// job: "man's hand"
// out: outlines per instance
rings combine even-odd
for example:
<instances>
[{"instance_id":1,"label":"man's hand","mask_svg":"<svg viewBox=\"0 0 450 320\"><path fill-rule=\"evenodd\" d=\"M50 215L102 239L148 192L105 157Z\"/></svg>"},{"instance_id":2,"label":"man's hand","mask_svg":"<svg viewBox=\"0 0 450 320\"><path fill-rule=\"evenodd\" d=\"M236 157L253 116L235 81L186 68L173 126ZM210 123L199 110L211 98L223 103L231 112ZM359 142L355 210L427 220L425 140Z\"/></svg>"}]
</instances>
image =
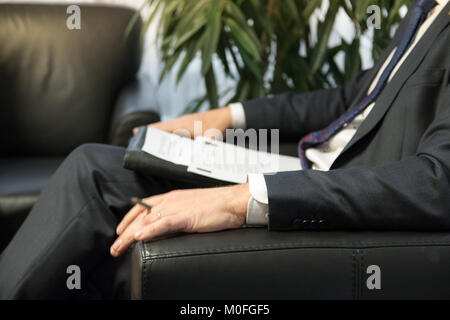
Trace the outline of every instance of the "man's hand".
<instances>
[{"instance_id":1,"label":"man's hand","mask_svg":"<svg viewBox=\"0 0 450 320\"><path fill-rule=\"evenodd\" d=\"M172 133L176 130L184 129L190 134L190 138L194 138L197 135L205 135L205 131L209 130L206 135L208 138L217 138L212 129L216 129L216 131L223 133L226 129L231 127L232 123L232 119L231 112L229 107L226 107L218 109L212 110L206 112L184 115L173 120L150 124L149 127L155 128ZM197 121L201 122L201 132L194 132L194 123ZM137 127L132 132L137 133Z\"/></svg>"},{"instance_id":2,"label":"man's hand","mask_svg":"<svg viewBox=\"0 0 450 320\"><path fill-rule=\"evenodd\" d=\"M197 189L177 190L147 198L143 201L152 207L150 212L141 205L135 205L125 216L117 228L118 238L110 248L111 255L116 257L125 252L133 242L142 240L144 241L167 233L178 232L208 232L238 228L244 225L246 220L247 203L250 197L248 183L227 187Z\"/></svg>"}]
</instances>

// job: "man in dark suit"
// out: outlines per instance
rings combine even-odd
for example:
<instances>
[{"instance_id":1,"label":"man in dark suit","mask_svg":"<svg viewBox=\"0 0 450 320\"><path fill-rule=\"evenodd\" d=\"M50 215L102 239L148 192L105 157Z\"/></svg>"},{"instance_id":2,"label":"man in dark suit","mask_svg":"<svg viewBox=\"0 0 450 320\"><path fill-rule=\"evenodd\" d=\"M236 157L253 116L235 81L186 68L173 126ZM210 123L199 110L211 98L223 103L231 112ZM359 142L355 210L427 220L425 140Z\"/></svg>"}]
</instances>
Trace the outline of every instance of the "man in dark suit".
<instances>
[{"instance_id":1,"label":"man in dark suit","mask_svg":"<svg viewBox=\"0 0 450 320\"><path fill-rule=\"evenodd\" d=\"M267 175L250 175L247 184L216 188L195 189L195 185L139 175L122 167L124 152L121 148L97 145L85 145L74 151L60 167L28 217L0 258L0 298L129 297L128 259L123 255L134 241L146 240L171 231L204 232L242 227L245 223L266 225L272 230L388 229L403 230L450 230L450 27L450 5L448 0L419 0L414 3L392 42L377 64L344 87L298 95L290 93L229 106L218 110L186 116L152 126L168 131L183 128L193 133L194 121L202 121L204 130L215 128L222 131L230 127L280 129L281 136L299 138L299 156L304 170ZM68 290L66 283L68 265L78 265L83 273L82 290ZM143 197L152 208L149 212L139 204L131 208L129 200L131 196Z\"/></svg>"}]
</instances>

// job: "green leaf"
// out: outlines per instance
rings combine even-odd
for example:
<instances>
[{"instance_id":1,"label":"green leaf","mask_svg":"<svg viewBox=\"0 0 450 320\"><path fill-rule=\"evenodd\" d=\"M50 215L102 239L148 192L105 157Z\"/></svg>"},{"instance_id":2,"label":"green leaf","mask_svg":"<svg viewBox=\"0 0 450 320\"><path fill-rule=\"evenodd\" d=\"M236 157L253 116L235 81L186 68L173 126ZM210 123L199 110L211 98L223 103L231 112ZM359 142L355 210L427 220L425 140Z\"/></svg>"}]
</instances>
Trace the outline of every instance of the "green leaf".
<instances>
[{"instance_id":1,"label":"green leaf","mask_svg":"<svg viewBox=\"0 0 450 320\"><path fill-rule=\"evenodd\" d=\"M249 5L248 9L249 13L247 14L253 18L255 22L255 26L252 31L255 33L255 37L258 38L254 30L258 28L260 28L265 34L265 36L267 36L272 39L275 35L275 32L273 26L273 22L266 14L262 14L258 7L259 4L261 3L260 0L250 0L251 4L253 5ZM233 2L227 2L227 4L231 3Z\"/></svg>"},{"instance_id":2,"label":"green leaf","mask_svg":"<svg viewBox=\"0 0 450 320\"><path fill-rule=\"evenodd\" d=\"M354 76L361 69L360 44L358 39L329 48L329 39L338 11L342 7L354 23L358 35L367 30L366 19L368 5L380 5L383 12L388 12L387 17L382 18L382 29L374 31L372 54L375 60L389 43L391 33L399 21L399 9L405 4L409 4L413 0L328 0L330 5L324 21L319 22L317 44L311 40L312 29L309 23L310 18L314 11L322 6L322 0L147 0L146 3L154 9L149 18L144 21L142 32L146 32L151 22L157 22L157 36L164 67L161 73L161 79L177 65L177 84L182 78L191 62L201 53L201 68L208 94L188 106L185 112L198 111L206 100L212 108L218 107L218 100L221 95L218 90L212 63L214 55L221 61L225 75L236 79L232 87L234 94L232 101L244 100L271 94L277 94L287 90L301 92L324 88L343 83ZM344 67L337 66L335 56L344 53ZM137 15L132 18L136 21Z\"/></svg>"},{"instance_id":3,"label":"green leaf","mask_svg":"<svg viewBox=\"0 0 450 320\"><path fill-rule=\"evenodd\" d=\"M221 62L224 69L225 74L230 77L233 78L234 78L233 73L232 75L231 70L228 62L227 55L226 41L224 41L224 38L226 38L222 36L219 40L219 46L218 44L217 54Z\"/></svg>"},{"instance_id":4,"label":"green leaf","mask_svg":"<svg viewBox=\"0 0 450 320\"><path fill-rule=\"evenodd\" d=\"M263 73L258 64L250 57L246 51L244 51L238 44L239 51L242 58L245 66L249 69L258 81L262 81L263 75Z\"/></svg>"},{"instance_id":5,"label":"green leaf","mask_svg":"<svg viewBox=\"0 0 450 320\"><path fill-rule=\"evenodd\" d=\"M201 72L204 77L211 67L213 53L216 52L221 29L222 29L222 25L220 17L222 12L218 10L222 1L223 0L212 0L214 1L211 7L206 28L205 33L206 38L203 46L202 55L202 65Z\"/></svg>"},{"instance_id":6,"label":"green leaf","mask_svg":"<svg viewBox=\"0 0 450 320\"><path fill-rule=\"evenodd\" d=\"M314 50L313 54L311 58L312 63L312 71L317 72L322 65L327 49L329 39L338 9L339 9L339 1L331 1L325 20L321 25L321 28L319 28L318 38L318 42Z\"/></svg>"},{"instance_id":7,"label":"green leaf","mask_svg":"<svg viewBox=\"0 0 450 320\"><path fill-rule=\"evenodd\" d=\"M230 33L233 38L239 46L240 46L255 59L258 61L261 61L261 58L258 44L254 42L246 32L242 29L240 27L235 21L229 18L224 18L225 23L230 29Z\"/></svg>"},{"instance_id":8,"label":"green leaf","mask_svg":"<svg viewBox=\"0 0 450 320\"><path fill-rule=\"evenodd\" d=\"M305 20L309 20L309 19L312 14L316 9L321 7L322 3L322 0L311 0L307 2L309 3L303 11L303 16ZM337 1L335 0L330 0L333 1Z\"/></svg>"},{"instance_id":9,"label":"green leaf","mask_svg":"<svg viewBox=\"0 0 450 320\"><path fill-rule=\"evenodd\" d=\"M293 0L285 0L284 5L284 6L288 12L290 12L292 16L292 19L296 21L300 20L300 16L298 14L297 8Z\"/></svg>"},{"instance_id":10,"label":"green leaf","mask_svg":"<svg viewBox=\"0 0 450 320\"><path fill-rule=\"evenodd\" d=\"M159 1L158 1L149 17L145 20L143 26L142 31L142 35L145 35L149 27L154 20L154 18L158 12L161 4L163 2ZM143 5L142 9L146 8Z\"/></svg>"},{"instance_id":11,"label":"green leaf","mask_svg":"<svg viewBox=\"0 0 450 320\"><path fill-rule=\"evenodd\" d=\"M127 26L124 33L124 38L127 38L135 25L139 20L140 18L141 12L145 7L148 4L144 2L135 13L134 13Z\"/></svg>"},{"instance_id":12,"label":"green leaf","mask_svg":"<svg viewBox=\"0 0 450 320\"><path fill-rule=\"evenodd\" d=\"M183 1L186 5L186 10L185 8L186 13L182 15L180 13L180 19L176 25L174 30L174 34L181 34L189 31L193 27L199 24L206 24L207 19L208 11L211 5L210 0L199 0L196 2L193 1L191 2L184 0Z\"/></svg>"},{"instance_id":13,"label":"green leaf","mask_svg":"<svg viewBox=\"0 0 450 320\"><path fill-rule=\"evenodd\" d=\"M161 82L167 73L168 72L169 72L177 61L182 51L178 51L173 55L172 55L166 59L164 59L165 61L165 65L161 73L159 80L159 82Z\"/></svg>"},{"instance_id":14,"label":"green leaf","mask_svg":"<svg viewBox=\"0 0 450 320\"><path fill-rule=\"evenodd\" d=\"M257 47L258 51L260 51L259 44L259 40L255 33L253 29L248 26L247 20L245 16L239 7L235 5L232 1L227 1L224 9L227 14L228 14L230 19L231 19L244 31Z\"/></svg>"},{"instance_id":15,"label":"green leaf","mask_svg":"<svg viewBox=\"0 0 450 320\"><path fill-rule=\"evenodd\" d=\"M185 54L180 66L177 74L176 83L178 84L185 72L190 63L194 60L196 54L200 49L200 48L203 44L204 39L199 39L198 41L194 42L190 42L187 46ZM203 38L205 37L200 37Z\"/></svg>"},{"instance_id":16,"label":"green leaf","mask_svg":"<svg viewBox=\"0 0 450 320\"><path fill-rule=\"evenodd\" d=\"M374 0L359 0L355 1L355 6L354 13L355 11L355 16L358 22L362 21L366 16L368 7L373 4Z\"/></svg>"},{"instance_id":17,"label":"green leaf","mask_svg":"<svg viewBox=\"0 0 450 320\"><path fill-rule=\"evenodd\" d=\"M234 101L243 101L248 100L249 96L250 88L250 83L245 79L242 84L241 88L237 94L236 100Z\"/></svg>"},{"instance_id":18,"label":"green leaf","mask_svg":"<svg viewBox=\"0 0 450 320\"><path fill-rule=\"evenodd\" d=\"M402 6L405 5L409 7L410 3L411 5L412 0L395 0L392 6L388 12L387 22L387 26L389 27L393 25L396 21L396 18L399 18L399 11Z\"/></svg>"},{"instance_id":19,"label":"green leaf","mask_svg":"<svg viewBox=\"0 0 450 320\"><path fill-rule=\"evenodd\" d=\"M208 98L206 94L205 95L199 98L193 100L188 104L183 113L185 114L188 113L194 113L199 112L199 111L202 106L207 100Z\"/></svg>"},{"instance_id":20,"label":"green leaf","mask_svg":"<svg viewBox=\"0 0 450 320\"><path fill-rule=\"evenodd\" d=\"M191 37L195 35L201 28L205 26L206 22L206 20L203 16L193 21L191 27L184 32L179 34L179 35L173 47L174 50L178 49L181 46L187 41L191 39Z\"/></svg>"},{"instance_id":21,"label":"green leaf","mask_svg":"<svg viewBox=\"0 0 450 320\"><path fill-rule=\"evenodd\" d=\"M218 108L219 107L218 102L218 98L216 81L213 66L211 66L208 70L205 76L205 85L206 87L208 100L212 109Z\"/></svg>"},{"instance_id":22,"label":"green leaf","mask_svg":"<svg viewBox=\"0 0 450 320\"><path fill-rule=\"evenodd\" d=\"M328 61L329 65L329 69L328 74L329 76L330 74L338 86L343 85L345 81L345 75L343 71L341 71L334 60L335 59L331 59Z\"/></svg>"},{"instance_id":23,"label":"green leaf","mask_svg":"<svg viewBox=\"0 0 450 320\"><path fill-rule=\"evenodd\" d=\"M359 38L355 38L351 44L350 45L346 44L345 47L346 47L345 60L345 80L348 81L353 79L358 73L361 69L361 59L359 51L360 43Z\"/></svg>"}]
</instances>

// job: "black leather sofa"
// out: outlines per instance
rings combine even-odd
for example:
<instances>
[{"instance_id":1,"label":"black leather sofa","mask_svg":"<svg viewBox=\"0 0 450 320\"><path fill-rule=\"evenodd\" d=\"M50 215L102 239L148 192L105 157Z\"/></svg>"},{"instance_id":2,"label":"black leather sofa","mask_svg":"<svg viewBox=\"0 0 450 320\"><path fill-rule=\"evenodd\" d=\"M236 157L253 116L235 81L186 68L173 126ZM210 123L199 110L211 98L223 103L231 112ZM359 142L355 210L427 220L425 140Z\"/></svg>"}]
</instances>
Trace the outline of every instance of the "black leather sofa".
<instances>
[{"instance_id":1,"label":"black leather sofa","mask_svg":"<svg viewBox=\"0 0 450 320\"><path fill-rule=\"evenodd\" d=\"M127 8L93 5L81 5L81 30L69 30L65 23L70 15L66 12L68 5L0 4L0 252L23 221L44 186L66 155L78 145L89 142L96 142L126 145L133 127L159 120L158 115L148 109L139 110L126 98L139 86L136 79L141 57L140 35L142 22L138 19L126 38L124 33L136 11Z\"/></svg>"},{"instance_id":2,"label":"black leather sofa","mask_svg":"<svg viewBox=\"0 0 450 320\"><path fill-rule=\"evenodd\" d=\"M303 225L303 231L280 232L269 231L265 228L248 228L204 234L179 234L137 244L132 251L132 299L206 299L246 300L339 299L351 300L371 299L450 299L450 232L401 232L309 231L307 221ZM281 141L280 154L297 155L297 142Z\"/></svg>"},{"instance_id":3,"label":"black leather sofa","mask_svg":"<svg viewBox=\"0 0 450 320\"><path fill-rule=\"evenodd\" d=\"M149 101L149 109L137 110L127 102L127 94L138 87L135 77L140 58L139 37L139 23L135 26L129 37L123 40L123 33L133 12L125 8L96 6L82 6L82 32L65 29L66 5L44 5L0 4L0 247L16 229L55 169L71 149L84 142L104 142L126 145L132 127L156 121L158 117L150 110L153 103ZM310 232L305 225L305 232L270 232L265 229L244 229L204 234L177 235L137 244L132 251L132 298L137 299L403 299L450 299L450 233L390 232ZM284 145L279 149L286 154L295 153L295 146ZM375 284L373 266L379 267L379 290Z\"/></svg>"},{"instance_id":4,"label":"black leather sofa","mask_svg":"<svg viewBox=\"0 0 450 320\"><path fill-rule=\"evenodd\" d=\"M182 235L138 244L132 252L132 299L206 299L259 300L300 299L450 299L450 233L387 232L270 232L265 229L241 229L214 233Z\"/></svg>"},{"instance_id":5,"label":"black leather sofa","mask_svg":"<svg viewBox=\"0 0 450 320\"><path fill-rule=\"evenodd\" d=\"M179 234L137 244L132 251L132 299L153 299L208 300L212 299L241 300L343 299L347 300L390 299L450 299L450 232L411 232L379 231L375 232L335 231L310 231L309 221L300 221L303 231L271 232L264 228L249 228L205 234ZM295 156L297 152L297 142L281 141L280 153Z\"/></svg>"}]
</instances>

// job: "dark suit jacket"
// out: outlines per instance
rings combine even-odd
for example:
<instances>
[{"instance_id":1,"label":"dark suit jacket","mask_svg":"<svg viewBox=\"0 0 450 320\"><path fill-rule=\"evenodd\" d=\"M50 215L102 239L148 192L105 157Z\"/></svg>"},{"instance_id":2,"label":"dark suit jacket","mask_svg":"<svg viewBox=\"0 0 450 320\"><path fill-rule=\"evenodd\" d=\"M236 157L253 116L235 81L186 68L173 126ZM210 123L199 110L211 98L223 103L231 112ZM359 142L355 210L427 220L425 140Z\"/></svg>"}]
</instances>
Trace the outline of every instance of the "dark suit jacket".
<instances>
[{"instance_id":1,"label":"dark suit jacket","mask_svg":"<svg viewBox=\"0 0 450 320\"><path fill-rule=\"evenodd\" d=\"M407 58L378 98L375 106L332 166L330 171L325 172L310 170L265 175L269 198L269 230L317 229L373 229L450 230L450 14L450 3L443 10ZM266 99L259 99L245 102L244 107L248 128L280 128L280 136L300 138L309 132L324 128L348 108L361 100L379 69L398 41L405 27L409 14L402 23L390 46L384 53L374 68L361 73L355 80L344 87L301 94L286 93Z\"/></svg>"}]
</instances>

